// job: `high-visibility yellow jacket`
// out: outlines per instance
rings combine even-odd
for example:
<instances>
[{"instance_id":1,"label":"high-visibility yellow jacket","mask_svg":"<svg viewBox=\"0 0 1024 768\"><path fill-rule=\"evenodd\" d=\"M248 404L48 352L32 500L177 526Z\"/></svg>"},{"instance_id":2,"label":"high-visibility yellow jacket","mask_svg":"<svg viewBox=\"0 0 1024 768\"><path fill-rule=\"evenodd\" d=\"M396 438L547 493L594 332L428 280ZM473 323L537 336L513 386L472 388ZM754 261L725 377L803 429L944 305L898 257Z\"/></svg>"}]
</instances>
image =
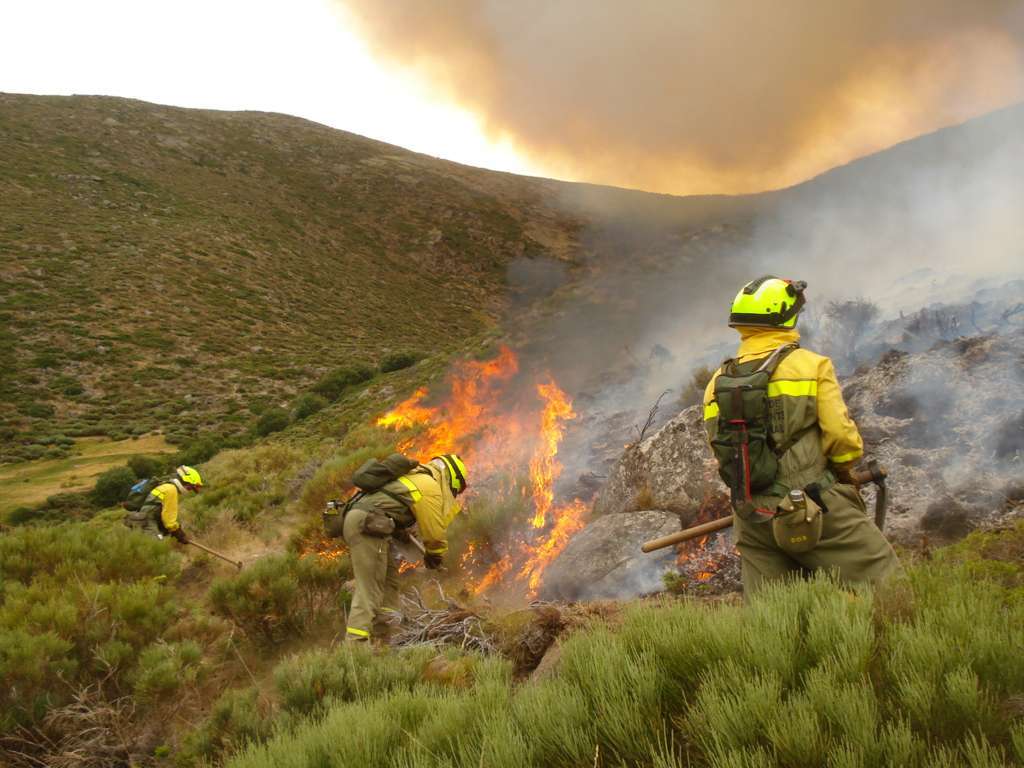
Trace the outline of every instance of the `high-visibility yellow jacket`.
<instances>
[{"instance_id":1,"label":"high-visibility yellow jacket","mask_svg":"<svg viewBox=\"0 0 1024 768\"><path fill-rule=\"evenodd\" d=\"M391 516L399 526L406 527L416 523L425 548L428 553L442 555L448 551L447 529L462 507L452 493L446 470L433 462L419 467L412 472L384 485L380 491L368 494L356 503L358 507L369 509Z\"/></svg>"},{"instance_id":2,"label":"high-visibility yellow jacket","mask_svg":"<svg viewBox=\"0 0 1024 768\"><path fill-rule=\"evenodd\" d=\"M144 505L160 504L160 520L164 529L170 532L179 529L178 512L179 490L174 482L169 481L158 486L151 491Z\"/></svg>"},{"instance_id":3,"label":"high-visibility yellow jacket","mask_svg":"<svg viewBox=\"0 0 1024 768\"><path fill-rule=\"evenodd\" d=\"M419 499L414 492L412 508L426 551L433 554L444 554L448 551L447 529L462 507L452 493L446 474L447 470L438 467L432 463L424 465L430 472L419 472L408 475L404 478L412 482L419 494Z\"/></svg>"},{"instance_id":4,"label":"high-visibility yellow jacket","mask_svg":"<svg viewBox=\"0 0 1024 768\"><path fill-rule=\"evenodd\" d=\"M804 487L819 480L828 463L841 464L861 458L863 451L863 441L855 424L850 417L830 359L804 349L796 349L781 361L769 382L768 394L771 404L771 432L776 445L783 445L802 431L806 431L780 459L779 481L790 488ZM737 355L738 361L742 363L767 356L780 346L800 341L798 331L790 329L769 329L741 328L741 342ZM710 439L717 434L718 405L714 398L715 382L721 372L719 368L708 384L704 396L704 423ZM808 429L816 424L818 429Z\"/></svg>"}]
</instances>

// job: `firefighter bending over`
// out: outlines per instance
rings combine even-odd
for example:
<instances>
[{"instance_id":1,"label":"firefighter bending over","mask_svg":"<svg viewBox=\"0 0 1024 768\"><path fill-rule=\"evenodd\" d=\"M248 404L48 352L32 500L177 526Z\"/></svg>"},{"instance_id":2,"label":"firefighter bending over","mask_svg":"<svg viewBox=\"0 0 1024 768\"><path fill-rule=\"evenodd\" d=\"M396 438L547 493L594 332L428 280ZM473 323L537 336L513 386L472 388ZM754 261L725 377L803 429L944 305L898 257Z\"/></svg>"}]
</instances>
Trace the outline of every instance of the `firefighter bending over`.
<instances>
[{"instance_id":1,"label":"firefighter bending over","mask_svg":"<svg viewBox=\"0 0 1024 768\"><path fill-rule=\"evenodd\" d=\"M422 540L424 563L430 569L440 568L448 548L446 530L462 507L457 499L467 488L467 469L457 454L447 454L433 458L428 464L419 464L399 454L393 454L382 461L369 460L354 475L351 482L361 490L334 514L335 520L327 519L326 528L329 535L338 535L339 530L348 546L356 584L347 626L347 638L356 641L369 639L371 635L383 639L401 618L398 608L398 564L393 549L394 539L408 539L415 525Z\"/></svg>"},{"instance_id":2,"label":"firefighter bending over","mask_svg":"<svg viewBox=\"0 0 1024 768\"><path fill-rule=\"evenodd\" d=\"M175 470L174 476L166 480L141 480L131 489L128 499L121 504L128 512L124 520L125 524L161 539L165 536L171 536L182 544L188 543L188 539L180 523L178 511L180 495L186 490L196 493L203 487L203 481L199 472L194 468L182 465Z\"/></svg>"},{"instance_id":3,"label":"firefighter bending over","mask_svg":"<svg viewBox=\"0 0 1024 768\"><path fill-rule=\"evenodd\" d=\"M736 357L725 362L708 383L704 398L704 423L723 479L730 488L745 594L750 595L768 581L820 569L836 571L841 580L848 583L878 582L899 566L895 552L872 521L850 473L863 454L863 441L845 406L831 359L800 348L796 320L804 304L805 283L766 276L748 283L735 297L729 323L742 337Z\"/></svg>"}]
</instances>

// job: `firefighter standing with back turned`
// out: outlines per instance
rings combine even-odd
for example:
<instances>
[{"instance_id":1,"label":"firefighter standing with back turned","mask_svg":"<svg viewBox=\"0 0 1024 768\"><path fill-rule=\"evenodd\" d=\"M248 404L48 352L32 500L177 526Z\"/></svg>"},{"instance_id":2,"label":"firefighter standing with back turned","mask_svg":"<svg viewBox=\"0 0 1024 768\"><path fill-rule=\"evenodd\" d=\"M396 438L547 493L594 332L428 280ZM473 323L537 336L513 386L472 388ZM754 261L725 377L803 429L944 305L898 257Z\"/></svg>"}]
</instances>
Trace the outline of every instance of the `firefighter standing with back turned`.
<instances>
[{"instance_id":1,"label":"firefighter standing with back turned","mask_svg":"<svg viewBox=\"0 0 1024 768\"><path fill-rule=\"evenodd\" d=\"M704 423L724 481L730 487L735 514L736 542L740 553L744 591L748 596L768 581L820 569L835 571L845 583L872 583L881 580L899 566L895 552L871 519L850 473L863 454L863 441L846 408L831 359L800 348L796 320L804 305L806 283L767 276L748 283L736 296L728 323L742 336L737 356L725 362L708 383L704 398Z\"/></svg>"},{"instance_id":2,"label":"firefighter standing with back turned","mask_svg":"<svg viewBox=\"0 0 1024 768\"><path fill-rule=\"evenodd\" d=\"M384 639L401 617L397 609L398 587L398 566L392 550L392 540L406 538L414 525L422 539L424 562L428 569L440 568L448 548L446 530L461 508L457 498L467 488L467 469L457 454L447 454L436 457L426 464L419 464L399 454L393 454L382 461L370 460L353 475L353 484L365 491L353 498L339 521L343 537L348 546L356 584L346 630L349 641L364 641L374 637ZM337 524L332 532L329 524L329 535L337 535Z\"/></svg>"}]
</instances>

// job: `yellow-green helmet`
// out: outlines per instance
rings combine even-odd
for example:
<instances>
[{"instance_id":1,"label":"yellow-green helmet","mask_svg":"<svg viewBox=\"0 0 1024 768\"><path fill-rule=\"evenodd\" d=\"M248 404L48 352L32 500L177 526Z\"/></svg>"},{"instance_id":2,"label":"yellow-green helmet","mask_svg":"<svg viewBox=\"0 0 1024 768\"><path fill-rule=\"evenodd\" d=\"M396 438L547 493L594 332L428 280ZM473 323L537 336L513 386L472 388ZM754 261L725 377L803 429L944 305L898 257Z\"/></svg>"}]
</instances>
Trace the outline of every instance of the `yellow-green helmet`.
<instances>
[{"instance_id":1,"label":"yellow-green helmet","mask_svg":"<svg viewBox=\"0 0 1024 768\"><path fill-rule=\"evenodd\" d=\"M468 475L465 464L457 454L445 454L440 456L434 457L434 459L442 461L445 466L448 470L451 490L454 496L458 496L465 490L468 485L467 479Z\"/></svg>"},{"instance_id":2,"label":"yellow-green helmet","mask_svg":"<svg viewBox=\"0 0 1024 768\"><path fill-rule=\"evenodd\" d=\"M202 487L203 483L200 473L195 469L188 466L182 465L176 468L176 476L182 484L187 486Z\"/></svg>"},{"instance_id":3,"label":"yellow-green helmet","mask_svg":"<svg viewBox=\"0 0 1024 768\"><path fill-rule=\"evenodd\" d=\"M729 323L730 327L745 326L779 328L794 328L798 315L805 303L804 292L807 282L790 280L767 275L750 282L738 293L732 305Z\"/></svg>"}]
</instances>

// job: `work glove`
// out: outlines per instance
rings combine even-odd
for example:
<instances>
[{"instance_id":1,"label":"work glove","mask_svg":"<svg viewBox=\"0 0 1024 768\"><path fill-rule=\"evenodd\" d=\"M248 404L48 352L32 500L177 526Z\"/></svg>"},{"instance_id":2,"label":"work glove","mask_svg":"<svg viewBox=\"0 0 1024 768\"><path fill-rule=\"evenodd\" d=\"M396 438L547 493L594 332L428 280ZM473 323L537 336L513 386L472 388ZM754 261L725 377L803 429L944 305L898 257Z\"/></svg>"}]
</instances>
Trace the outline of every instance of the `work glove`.
<instances>
[{"instance_id":1,"label":"work glove","mask_svg":"<svg viewBox=\"0 0 1024 768\"><path fill-rule=\"evenodd\" d=\"M179 528L169 532L171 536L177 540L180 544L184 545L188 544L189 540L183 529L179 527Z\"/></svg>"},{"instance_id":2,"label":"work glove","mask_svg":"<svg viewBox=\"0 0 1024 768\"><path fill-rule=\"evenodd\" d=\"M852 474L859 460L853 460L848 462L838 463L832 463L831 468L840 483L851 485L859 489L859 484L854 478Z\"/></svg>"},{"instance_id":3,"label":"work glove","mask_svg":"<svg viewBox=\"0 0 1024 768\"><path fill-rule=\"evenodd\" d=\"M439 569L443 564L443 555L427 552L424 556L424 562L427 568L431 570Z\"/></svg>"},{"instance_id":4,"label":"work glove","mask_svg":"<svg viewBox=\"0 0 1024 768\"><path fill-rule=\"evenodd\" d=\"M393 538L401 542L407 543L411 541L411 534L409 528L396 528L395 532L392 534Z\"/></svg>"}]
</instances>

